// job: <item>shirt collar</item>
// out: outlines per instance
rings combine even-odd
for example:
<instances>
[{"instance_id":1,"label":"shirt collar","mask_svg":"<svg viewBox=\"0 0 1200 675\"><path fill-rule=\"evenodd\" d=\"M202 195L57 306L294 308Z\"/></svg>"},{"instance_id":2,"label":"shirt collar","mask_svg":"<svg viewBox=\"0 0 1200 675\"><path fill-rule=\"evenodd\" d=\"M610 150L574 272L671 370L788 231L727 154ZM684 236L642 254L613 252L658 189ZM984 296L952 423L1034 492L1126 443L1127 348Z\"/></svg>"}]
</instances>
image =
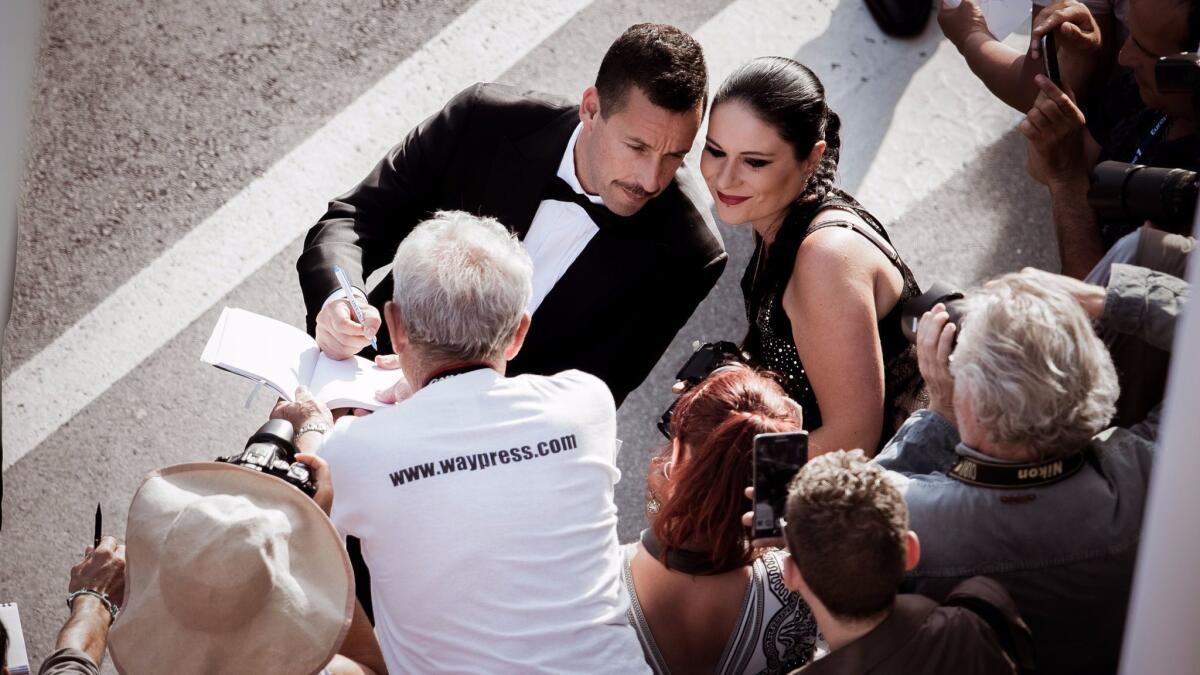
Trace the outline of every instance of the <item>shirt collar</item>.
<instances>
[{"instance_id":1,"label":"shirt collar","mask_svg":"<svg viewBox=\"0 0 1200 675\"><path fill-rule=\"evenodd\" d=\"M956 454L980 461L998 464L1019 464L1023 462L1000 458L985 454L968 446L960 441L955 448Z\"/></svg>"},{"instance_id":2,"label":"shirt collar","mask_svg":"<svg viewBox=\"0 0 1200 675\"><path fill-rule=\"evenodd\" d=\"M567 183L575 193L585 196L592 203L603 206L604 202L600 196L587 193L582 187L577 176L574 155L574 150L582 128L582 122L576 126L569 140L557 171L556 175Z\"/></svg>"}]
</instances>

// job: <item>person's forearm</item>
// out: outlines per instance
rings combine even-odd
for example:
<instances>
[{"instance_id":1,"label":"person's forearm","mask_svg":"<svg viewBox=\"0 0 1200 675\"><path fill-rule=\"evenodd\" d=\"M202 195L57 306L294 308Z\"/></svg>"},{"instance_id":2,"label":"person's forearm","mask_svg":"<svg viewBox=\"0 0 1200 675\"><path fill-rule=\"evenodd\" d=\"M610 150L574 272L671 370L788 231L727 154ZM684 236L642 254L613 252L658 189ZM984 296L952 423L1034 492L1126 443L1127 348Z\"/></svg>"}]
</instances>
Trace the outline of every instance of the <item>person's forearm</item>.
<instances>
[{"instance_id":1,"label":"person's forearm","mask_svg":"<svg viewBox=\"0 0 1200 675\"><path fill-rule=\"evenodd\" d=\"M961 439L956 427L947 419L932 409L917 410L901 427L874 460L885 468L905 475L924 474L948 471L958 459L955 449Z\"/></svg>"},{"instance_id":2,"label":"person's forearm","mask_svg":"<svg viewBox=\"0 0 1200 675\"><path fill-rule=\"evenodd\" d=\"M1115 331L1135 336L1153 346L1166 351L1171 351L1177 319L1190 294L1190 285L1185 281L1176 277L1137 266L1122 264L1113 264L1100 322Z\"/></svg>"},{"instance_id":3,"label":"person's forearm","mask_svg":"<svg viewBox=\"0 0 1200 675\"><path fill-rule=\"evenodd\" d=\"M958 47L968 66L990 91L998 98L1021 113L1028 112L1035 102L1039 90L1033 78L1038 72L1037 63L1022 53L1002 43L988 33L973 33Z\"/></svg>"},{"instance_id":4,"label":"person's forearm","mask_svg":"<svg viewBox=\"0 0 1200 675\"><path fill-rule=\"evenodd\" d=\"M873 432L862 430L852 430L839 428L836 424L823 424L820 428L810 433L808 441L809 453L809 458L841 449L847 450L860 449L869 457L873 457L879 445L879 429L882 424L876 424Z\"/></svg>"},{"instance_id":5,"label":"person's forearm","mask_svg":"<svg viewBox=\"0 0 1200 675\"><path fill-rule=\"evenodd\" d=\"M1051 178L1049 182L1052 204L1052 211L1063 274L1082 280L1103 257L1106 250L1097 226L1094 212L1086 199L1090 181L1085 172L1068 176Z\"/></svg>"},{"instance_id":6,"label":"person's forearm","mask_svg":"<svg viewBox=\"0 0 1200 675\"><path fill-rule=\"evenodd\" d=\"M76 648L86 653L97 666L102 662L106 647L111 617L109 611L97 598L87 595L81 595L75 598L71 615L59 632L55 649Z\"/></svg>"}]
</instances>

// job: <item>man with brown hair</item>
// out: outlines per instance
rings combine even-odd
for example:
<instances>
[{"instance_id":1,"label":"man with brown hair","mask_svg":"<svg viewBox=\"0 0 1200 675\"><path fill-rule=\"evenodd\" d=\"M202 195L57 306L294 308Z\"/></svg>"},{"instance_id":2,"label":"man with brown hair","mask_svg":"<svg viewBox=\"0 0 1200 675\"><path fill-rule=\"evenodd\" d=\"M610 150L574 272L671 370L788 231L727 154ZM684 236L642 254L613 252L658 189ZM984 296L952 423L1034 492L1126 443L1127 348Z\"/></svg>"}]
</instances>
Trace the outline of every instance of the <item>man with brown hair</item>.
<instances>
[{"instance_id":1,"label":"man with brown hair","mask_svg":"<svg viewBox=\"0 0 1200 675\"><path fill-rule=\"evenodd\" d=\"M908 529L907 507L900 493L889 481L886 471L857 451L828 453L809 461L793 481L787 503L785 534L790 555L783 577L788 588L801 594L812 610L831 653L794 672L806 675L825 673L901 673L1008 674L1024 672L1031 668L1031 637L1008 594L997 583L979 576L961 583L942 606L920 595L896 595L905 572L916 566L921 551L916 534Z\"/></svg>"},{"instance_id":2,"label":"man with brown hair","mask_svg":"<svg viewBox=\"0 0 1200 675\"><path fill-rule=\"evenodd\" d=\"M585 88L579 103L499 84L480 83L466 89L394 147L358 186L331 201L327 212L308 234L297 266L308 312L308 326L324 354L343 360L367 347L375 336L384 366L396 365L379 311L392 292L391 273L368 293L367 276L391 262L399 244L417 225L438 211L458 210L495 218L518 237L534 262L533 293L526 308L533 320L522 351L508 366L511 373L549 375L575 368L599 377L608 386L618 406L645 379L677 333L720 276L728 258L701 191L682 166L701 124L707 101L707 71L701 47L691 36L670 25L644 23L631 26L613 43L602 60L593 86ZM364 315L357 320L333 270L343 268Z\"/></svg>"}]
</instances>

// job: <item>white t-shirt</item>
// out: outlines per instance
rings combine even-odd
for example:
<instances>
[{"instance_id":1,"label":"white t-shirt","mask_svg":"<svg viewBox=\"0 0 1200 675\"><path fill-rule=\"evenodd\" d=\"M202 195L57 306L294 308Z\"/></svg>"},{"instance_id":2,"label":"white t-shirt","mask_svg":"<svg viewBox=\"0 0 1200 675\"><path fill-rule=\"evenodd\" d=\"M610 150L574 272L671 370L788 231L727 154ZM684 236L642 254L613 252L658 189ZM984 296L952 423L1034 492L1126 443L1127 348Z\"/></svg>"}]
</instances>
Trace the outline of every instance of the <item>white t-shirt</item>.
<instances>
[{"instance_id":1,"label":"white t-shirt","mask_svg":"<svg viewBox=\"0 0 1200 675\"><path fill-rule=\"evenodd\" d=\"M620 475L615 465L615 407L609 390L599 379L575 370L548 377L525 375L508 379L487 368L433 382L399 405L362 418L344 417L332 429L320 453L330 462L335 496L331 519L342 533L360 538L364 559L370 569L376 630L390 673L648 673L637 638L625 615L630 602L622 586L614 486Z\"/></svg>"}]
</instances>

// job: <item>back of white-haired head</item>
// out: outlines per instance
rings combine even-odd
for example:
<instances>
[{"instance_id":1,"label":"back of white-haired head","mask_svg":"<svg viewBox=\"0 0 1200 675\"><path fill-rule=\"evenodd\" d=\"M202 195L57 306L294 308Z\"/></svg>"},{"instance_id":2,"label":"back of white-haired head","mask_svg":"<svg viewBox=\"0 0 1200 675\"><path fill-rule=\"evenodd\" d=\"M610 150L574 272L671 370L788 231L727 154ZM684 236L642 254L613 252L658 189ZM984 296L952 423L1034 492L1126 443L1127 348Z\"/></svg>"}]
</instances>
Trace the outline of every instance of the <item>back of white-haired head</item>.
<instances>
[{"instance_id":1,"label":"back of white-haired head","mask_svg":"<svg viewBox=\"0 0 1200 675\"><path fill-rule=\"evenodd\" d=\"M1087 315L1071 295L1058 288L1046 288L1027 276L1008 274L968 294L963 302L962 324L951 363L956 397L964 397L971 403L971 412L988 431L992 441L1029 447L1046 460L1076 450L1094 435L1107 427L1114 413L1119 390L1115 370L1107 348L1096 334Z\"/></svg>"},{"instance_id":2,"label":"back of white-haired head","mask_svg":"<svg viewBox=\"0 0 1200 675\"><path fill-rule=\"evenodd\" d=\"M532 293L532 262L519 241L494 218L476 216L462 211L442 211L417 226L401 243L396 253L392 270L394 281L393 300L398 308L410 342L430 356L461 361L487 361L501 356L515 334Z\"/></svg>"}]
</instances>

